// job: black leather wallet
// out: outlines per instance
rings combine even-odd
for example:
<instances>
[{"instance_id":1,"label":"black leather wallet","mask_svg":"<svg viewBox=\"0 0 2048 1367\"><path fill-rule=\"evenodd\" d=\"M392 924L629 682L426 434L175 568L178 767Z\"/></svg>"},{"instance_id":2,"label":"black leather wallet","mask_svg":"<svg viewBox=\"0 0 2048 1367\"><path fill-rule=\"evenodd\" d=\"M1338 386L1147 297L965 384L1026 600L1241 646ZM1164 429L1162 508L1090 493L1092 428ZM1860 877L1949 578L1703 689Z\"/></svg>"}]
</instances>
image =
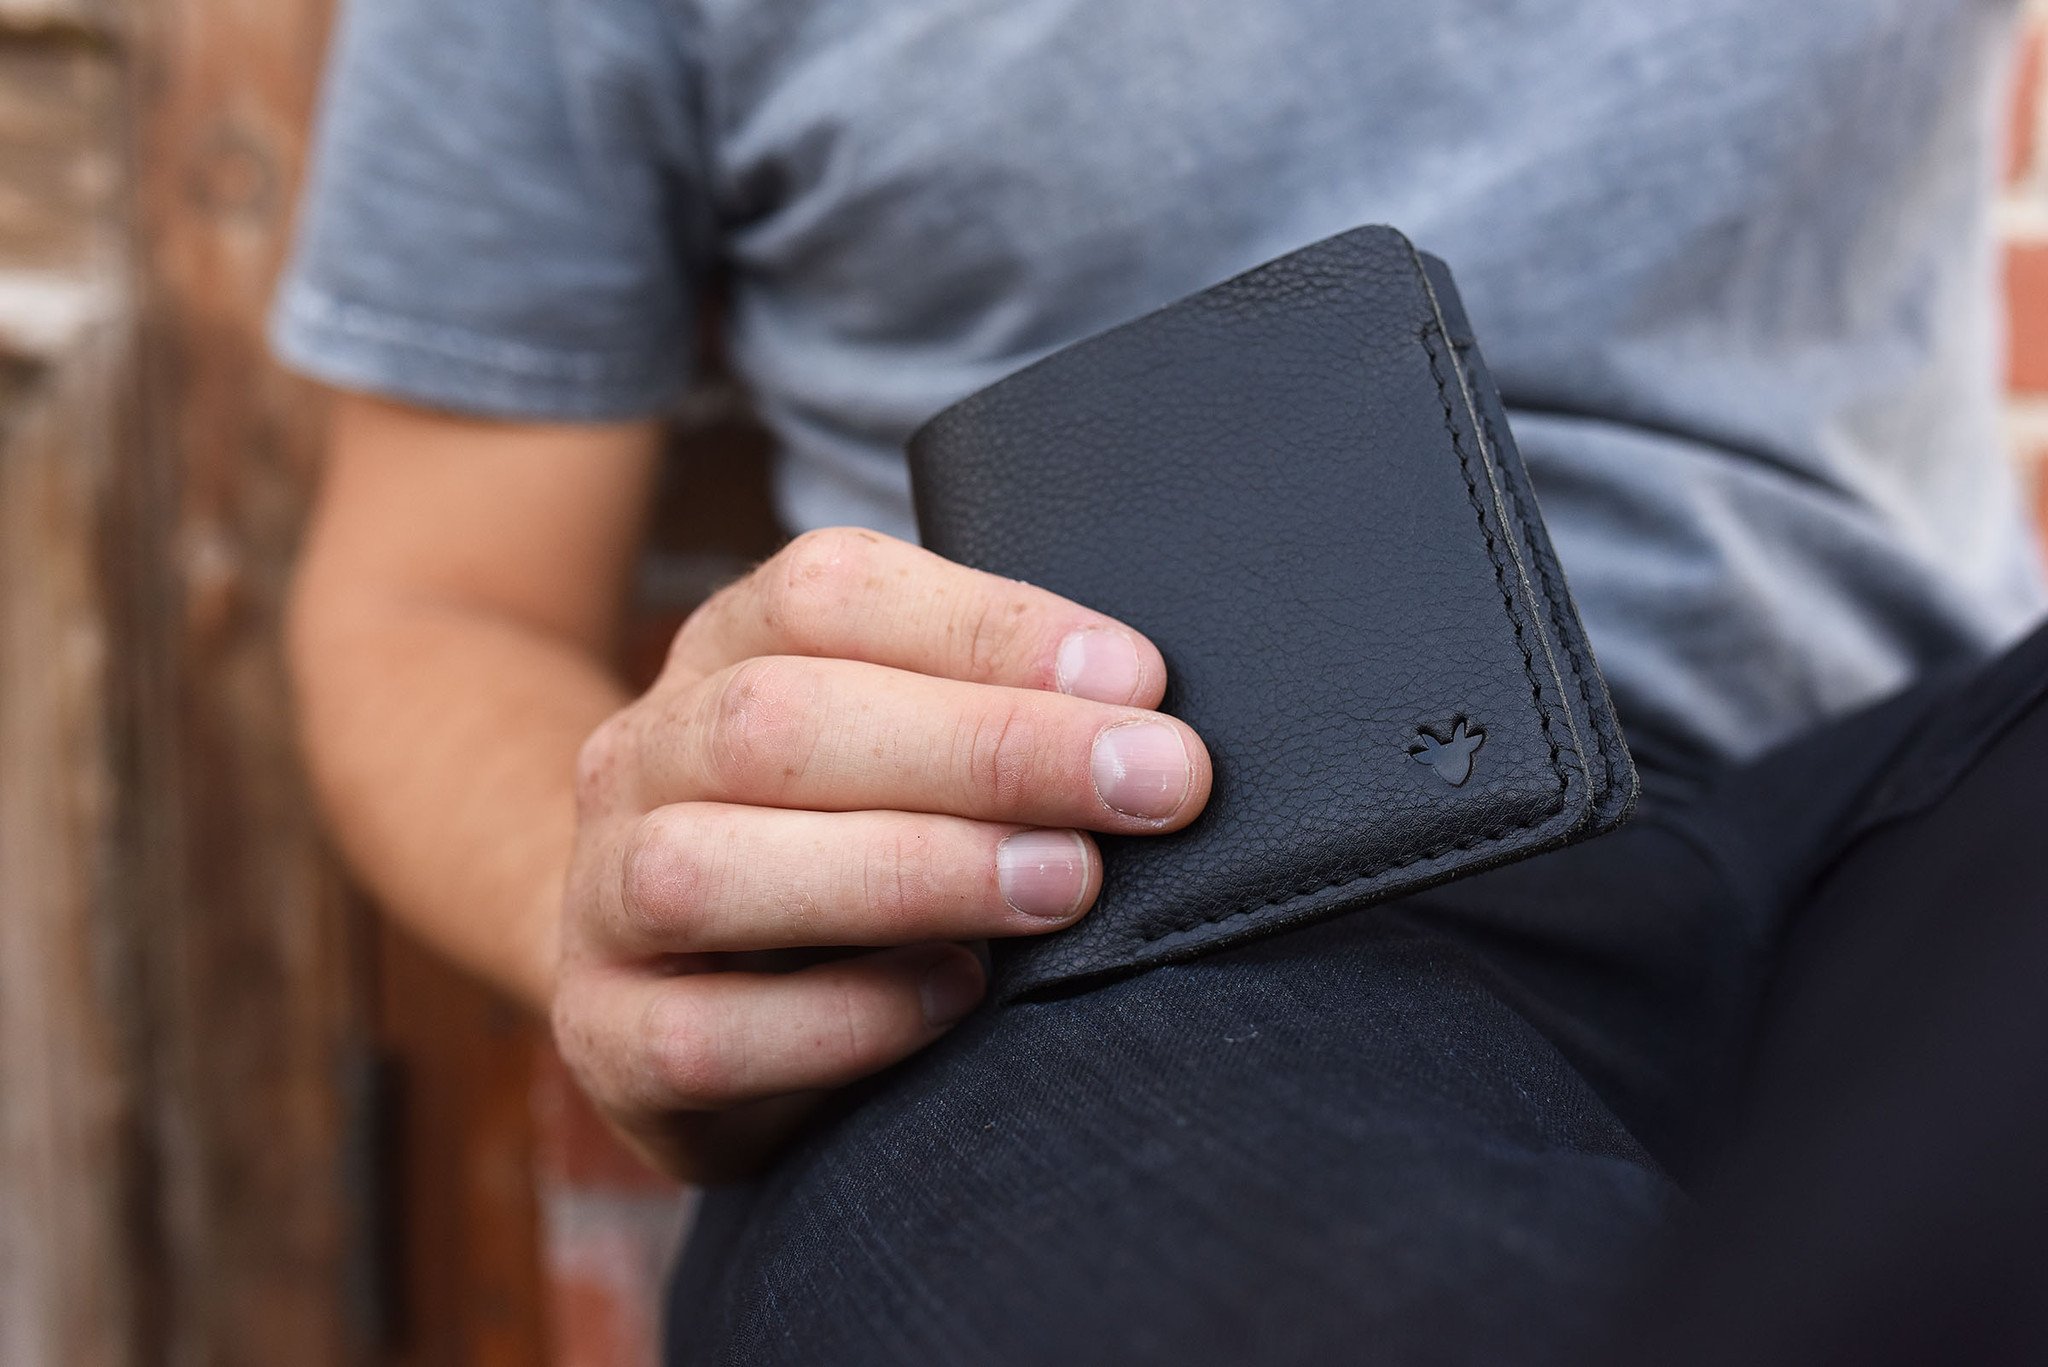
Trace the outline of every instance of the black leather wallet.
<instances>
[{"instance_id":1,"label":"black leather wallet","mask_svg":"<svg viewBox=\"0 0 2048 1367\"><path fill-rule=\"evenodd\" d=\"M1217 780L1205 814L1176 835L1103 839L1106 879L1095 910L1063 933L997 945L997 988L1005 997L1183 957L1537 853L1614 827L1634 805L1636 773L1448 270L1389 227L1367 227L1318 243L1047 357L942 412L909 443L917 513L924 543L949 559L1047 587L1143 630L1165 655L1170 681L1163 708L1189 722L1210 747Z\"/></svg>"}]
</instances>

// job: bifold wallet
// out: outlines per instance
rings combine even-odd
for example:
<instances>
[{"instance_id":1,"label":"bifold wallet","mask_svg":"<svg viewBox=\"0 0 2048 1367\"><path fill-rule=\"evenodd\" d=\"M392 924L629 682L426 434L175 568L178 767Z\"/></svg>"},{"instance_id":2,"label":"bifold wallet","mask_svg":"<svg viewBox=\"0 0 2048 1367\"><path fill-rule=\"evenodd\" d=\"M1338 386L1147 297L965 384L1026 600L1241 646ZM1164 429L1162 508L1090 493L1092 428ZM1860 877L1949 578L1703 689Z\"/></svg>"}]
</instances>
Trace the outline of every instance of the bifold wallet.
<instances>
[{"instance_id":1,"label":"bifold wallet","mask_svg":"<svg viewBox=\"0 0 2048 1367\"><path fill-rule=\"evenodd\" d=\"M1063 933L996 944L996 989L1006 998L1193 955L1563 845L1619 825L1634 803L1636 775L1500 406L1445 267L1390 228L1366 227L1320 242L1056 353L946 409L910 441L916 512L925 545L958 562L1040 585L1131 624L1161 648L1170 679L1163 707L1203 736L1215 764L1213 797L1194 824L1175 835L1103 838L1105 881L1095 910Z\"/></svg>"}]
</instances>

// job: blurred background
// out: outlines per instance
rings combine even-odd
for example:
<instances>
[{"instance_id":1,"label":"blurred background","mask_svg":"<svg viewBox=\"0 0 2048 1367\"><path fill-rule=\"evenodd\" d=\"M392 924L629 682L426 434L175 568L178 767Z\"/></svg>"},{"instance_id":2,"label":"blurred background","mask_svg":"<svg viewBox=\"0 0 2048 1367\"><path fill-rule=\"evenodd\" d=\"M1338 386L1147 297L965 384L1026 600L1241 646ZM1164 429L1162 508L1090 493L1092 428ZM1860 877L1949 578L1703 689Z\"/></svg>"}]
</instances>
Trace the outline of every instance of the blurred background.
<instances>
[{"instance_id":1,"label":"blurred background","mask_svg":"<svg viewBox=\"0 0 2048 1367\"><path fill-rule=\"evenodd\" d=\"M439 967L352 895L322 846L294 764L275 622L316 461L320 400L267 362L260 324L287 236L332 0L0 0L0 1367L120 1364L635 1364L653 1361L658 1278L686 1218L687 1201L616 1150L550 1055L540 1026ZM693 461L672 464L629 667L651 665L683 611L775 540L761 485L762 444L729 386L711 384L676 421ZM2035 4L2020 60L2004 215L2013 455L2048 529L2048 121L2042 94L2048 3Z\"/></svg>"}]
</instances>

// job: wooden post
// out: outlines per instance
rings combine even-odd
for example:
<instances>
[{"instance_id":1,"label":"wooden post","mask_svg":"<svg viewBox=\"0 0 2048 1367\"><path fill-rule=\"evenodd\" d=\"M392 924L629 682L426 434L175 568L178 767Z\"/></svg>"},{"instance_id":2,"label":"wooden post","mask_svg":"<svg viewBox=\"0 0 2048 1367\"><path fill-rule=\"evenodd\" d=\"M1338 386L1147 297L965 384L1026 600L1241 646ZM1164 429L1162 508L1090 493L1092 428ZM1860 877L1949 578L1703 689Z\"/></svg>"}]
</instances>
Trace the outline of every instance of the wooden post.
<instances>
[{"instance_id":1,"label":"wooden post","mask_svg":"<svg viewBox=\"0 0 2048 1367\"><path fill-rule=\"evenodd\" d=\"M0 6L0 402L0 1364L11 1367L58 1363L91 1367L134 1362L154 1318L155 1294L137 1251L151 1244L146 1087L135 1066L144 1023L124 1008L139 995L134 939L105 912L121 859L116 834L122 806L114 715L113 612L103 578L103 527L115 487L133 391L123 148L128 114L114 17L101 6L8 0Z\"/></svg>"},{"instance_id":2,"label":"wooden post","mask_svg":"<svg viewBox=\"0 0 2048 1367\"><path fill-rule=\"evenodd\" d=\"M308 481L316 412L311 396L264 363L259 323L285 234L327 12L324 0L0 0L0 1068L0 1364L315 1364L366 1361L378 1345L348 1161L366 1041L360 921L323 853L293 765L275 622Z\"/></svg>"},{"instance_id":3,"label":"wooden post","mask_svg":"<svg viewBox=\"0 0 2048 1367\"><path fill-rule=\"evenodd\" d=\"M339 1363L365 1359L380 1327L359 1306L365 1253L352 1237L376 1224L346 1183L366 1040L357 919L323 851L295 766L276 626L314 459L318 411L312 395L266 363L261 323L287 236L307 114L329 16L321 0L159 0L131 8L128 46L139 364L135 427L116 484L115 542L106 555L109 595L123 615L118 650L136 687L122 702L134 746L123 781L135 878L123 891L148 979L161 1271L169 1360L226 1364Z\"/></svg>"}]
</instances>

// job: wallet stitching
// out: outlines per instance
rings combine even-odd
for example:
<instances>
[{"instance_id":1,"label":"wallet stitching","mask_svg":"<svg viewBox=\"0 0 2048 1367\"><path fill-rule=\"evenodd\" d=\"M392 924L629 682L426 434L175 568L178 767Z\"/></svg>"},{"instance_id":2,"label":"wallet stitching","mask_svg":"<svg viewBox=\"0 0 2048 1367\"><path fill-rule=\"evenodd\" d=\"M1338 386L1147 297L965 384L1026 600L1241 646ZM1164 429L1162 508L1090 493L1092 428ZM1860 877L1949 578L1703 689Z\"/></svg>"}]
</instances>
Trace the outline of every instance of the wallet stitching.
<instances>
[{"instance_id":1,"label":"wallet stitching","mask_svg":"<svg viewBox=\"0 0 2048 1367\"><path fill-rule=\"evenodd\" d=\"M1533 656L1507 583L1506 570L1495 535L1487 521L1468 453L1460 440L1448 389L1441 371L1439 354L1431 341L1432 328L1426 328L1420 337L1443 410L1447 434L1458 460L1475 518L1479 522L1515 643L1523 658L1531 695L1550 754L1550 763L1559 785L1556 804L1521 828L1531 827L1563 807L1568 779L1560 759L1560 748L1553 730L1550 712L1544 701Z\"/></svg>"},{"instance_id":2,"label":"wallet stitching","mask_svg":"<svg viewBox=\"0 0 2048 1367\"><path fill-rule=\"evenodd\" d=\"M1589 662L1581 655L1573 632L1567 624L1561 603L1559 588L1550 571L1549 558L1532 548L1532 552L1550 616L1560 644L1571 664L1575 683L1596 738L1606 783L1611 789L1616 783L1614 754L1597 720L1601 710L1595 706L1588 680ZM1525 534L1533 539L1535 530L1517 481L1511 478L1506 481L1508 494ZM1502 448L1499 436L1489 413L1481 412L1481 421L1486 438L1497 453Z\"/></svg>"},{"instance_id":3,"label":"wallet stitching","mask_svg":"<svg viewBox=\"0 0 2048 1367\"><path fill-rule=\"evenodd\" d=\"M1564 807L1569 784L1538 680L1533 657L1507 587L1505 567L1500 557L1498 543L1485 517L1469 458L1458 435L1453 412L1435 348L1430 344L1430 330L1426 329L1419 339L1429 359L1430 371L1443 407L1447 434L1458 459L1472 509L1480 524L1511 629L1523 659L1531 694L1549 750L1551 767L1558 784L1555 801L1528 819L1489 829L1359 873L1279 893L1260 902L1201 919L1193 925L1181 925L1127 942L1133 950L1277 909L1320 894L1338 891L1456 852L1475 850L1518 832L1530 830L1554 818Z\"/></svg>"},{"instance_id":4,"label":"wallet stitching","mask_svg":"<svg viewBox=\"0 0 2048 1367\"><path fill-rule=\"evenodd\" d=\"M1559 587L1551 572L1550 558L1531 545L1531 552L1542 586L1550 619L1557 633L1558 641L1572 667L1574 682L1594 731L1607 782L1611 787L1616 781L1614 758L1610 745L1597 720L1601 710L1595 706L1588 681L1589 661L1578 648L1576 634L1567 623L1561 601ZM1504 482L1517 519L1532 543L1537 532L1522 494L1521 481L1509 476ZM1479 416L1485 439L1496 452L1502 450L1502 443L1490 411L1482 407ZM1456 353L1472 350L1472 343L1453 341L1452 346Z\"/></svg>"}]
</instances>

